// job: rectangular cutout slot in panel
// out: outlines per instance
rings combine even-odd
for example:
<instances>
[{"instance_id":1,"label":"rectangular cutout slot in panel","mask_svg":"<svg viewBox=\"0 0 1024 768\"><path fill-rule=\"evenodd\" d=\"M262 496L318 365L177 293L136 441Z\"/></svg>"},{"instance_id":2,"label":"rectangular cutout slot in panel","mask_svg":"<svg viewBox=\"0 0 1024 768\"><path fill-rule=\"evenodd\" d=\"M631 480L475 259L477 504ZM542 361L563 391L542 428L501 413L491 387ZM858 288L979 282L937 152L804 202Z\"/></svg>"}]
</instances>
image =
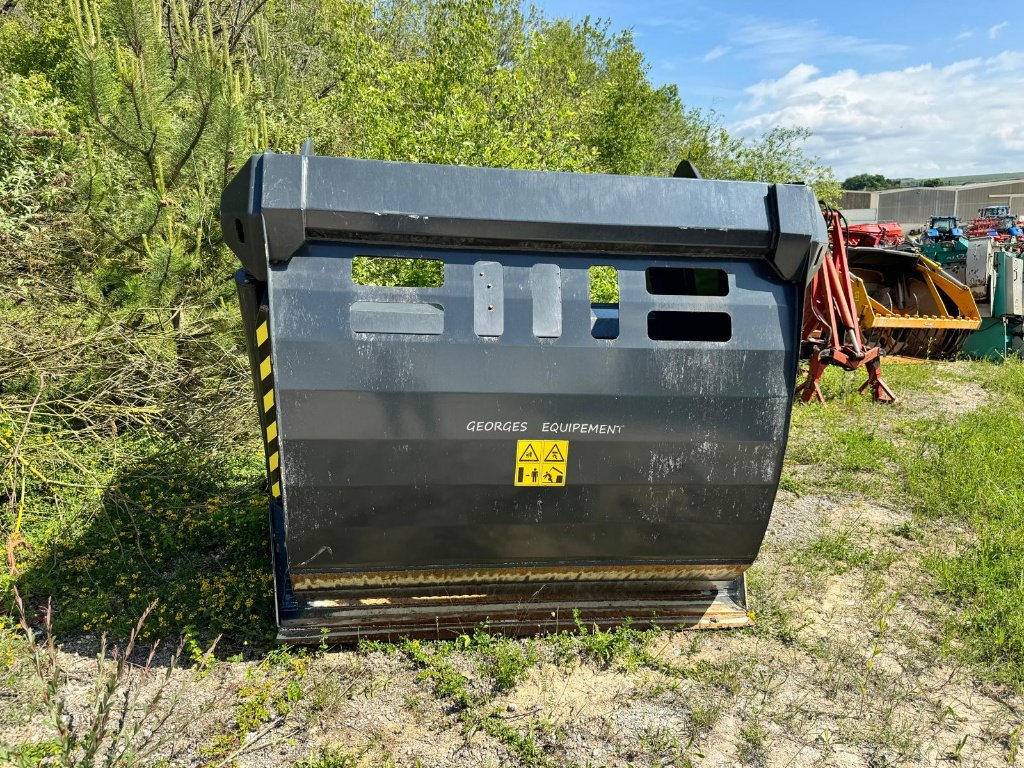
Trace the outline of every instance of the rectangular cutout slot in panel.
<instances>
[{"instance_id":1,"label":"rectangular cutout slot in panel","mask_svg":"<svg viewBox=\"0 0 1024 768\"><path fill-rule=\"evenodd\" d=\"M729 290L728 275L724 270L709 268L669 267L648 267L646 271L646 283L648 293L656 295L701 296L726 296Z\"/></svg>"},{"instance_id":2,"label":"rectangular cutout slot in panel","mask_svg":"<svg viewBox=\"0 0 1024 768\"><path fill-rule=\"evenodd\" d=\"M474 331L478 336L489 337L497 337L502 335L504 330L504 308L503 265L497 262L484 261L475 263L473 277L474 307Z\"/></svg>"},{"instance_id":3,"label":"rectangular cutout slot in panel","mask_svg":"<svg viewBox=\"0 0 1024 768\"><path fill-rule=\"evenodd\" d=\"M438 304L426 303L356 301L350 307L350 323L352 331L356 333L376 333L426 335L440 335L444 328L444 308Z\"/></svg>"},{"instance_id":4,"label":"rectangular cutout slot in panel","mask_svg":"<svg viewBox=\"0 0 1024 768\"><path fill-rule=\"evenodd\" d=\"M372 256L355 256L352 260L352 280L354 284L362 286L391 287L436 288L444 286L444 262L437 259Z\"/></svg>"},{"instance_id":5,"label":"rectangular cutout slot in panel","mask_svg":"<svg viewBox=\"0 0 1024 768\"><path fill-rule=\"evenodd\" d=\"M533 314L533 334L539 338L559 338L562 332L561 270L556 264L534 264L530 274Z\"/></svg>"},{"instance_id":6,"label":"rectangular cutout slot in panel","mask_svg":"<svg viewBox=\"0 0 1024 768\"><path fill-rule=\"evenodd\" d=\"M591 304L591 332L594 339L616 339L619 335L619 304Z\"/></svg>"},{"instance_id":7,"label":"rectangular cutout slot in panel","mask_svg":"<svg viewBox=\"0 0 1024 768\"><path fill-rule=\"evenodd\" d=\"M599 265L589 267L589 281L591 308L591 332L593 337L599 339L616 339L619 335L619 288L618 271L615 267Z\"/></svg>"},{"instance_id":8,"label":"rectangular cutout slot in panel","mask_svg":"<svg viewBox=\"0 0 1024 768\"><path fill-rule=\"evenodd\" d=\"M662 341L699 341L726 342L731 339L731 317L728 313L718 312L653 311L648 313L648 336L651 340Z\"/></svg>"}]
</instances>

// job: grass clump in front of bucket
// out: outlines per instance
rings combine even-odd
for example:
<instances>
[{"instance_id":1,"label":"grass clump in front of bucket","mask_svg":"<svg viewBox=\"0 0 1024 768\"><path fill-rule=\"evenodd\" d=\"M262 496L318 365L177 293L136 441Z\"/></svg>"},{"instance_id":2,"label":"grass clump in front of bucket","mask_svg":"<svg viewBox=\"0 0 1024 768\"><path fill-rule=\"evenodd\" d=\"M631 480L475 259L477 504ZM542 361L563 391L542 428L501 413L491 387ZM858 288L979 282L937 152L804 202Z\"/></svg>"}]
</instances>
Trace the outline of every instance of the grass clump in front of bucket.
<instances>
[{"instance_id":1,"label":"grass clump in front of bucket","mask_svg":"<svg viewBox=\"0 0 1024 768\"><path fill-rule=\"evenodd\" d=\"M537 664L540 658L535 642L532 638L520 640L490 633L486 624L476 625L472 634L461 635L455 642L456 647L461 650L474 652L478 659L478 667L481 673L492 682L495 690L502 692L512 690L519 683L523 681L531 668Z\"/></svg>"},{"instance_id":2,"label":"grass clump in front of bucket","mask_svg":"<svg viewBox=\"0 0 1024 768\"><path fill-rule=\"evenodd\" d=\"M399 645L400 649L412 663L420 669L416 679L431 684L437 697L449 700L458 710L466 710L474 707L474 701L469 689L469 678L456 669L451 659L455 646L450 642L436 642L432 643L406 639Z\"/></svg>"},{"instance_id":3,"label":"grass clump in front of bucket","mask_svg":"<svg viewBox=\"0 0 1024 768\"><path fill-rule=\"evenodd\" d=\"M650 659L650 646L660 630L657 626L642 630L635 629L628 618L622 625L606 629L584 621L579 611L574 611L574 630L555 633L548 636L547 640L552 649L555 660L560 663L573 663L582 659L606 668L616 666L630 669L647 663Z\"/></svg>"}]
</instances>

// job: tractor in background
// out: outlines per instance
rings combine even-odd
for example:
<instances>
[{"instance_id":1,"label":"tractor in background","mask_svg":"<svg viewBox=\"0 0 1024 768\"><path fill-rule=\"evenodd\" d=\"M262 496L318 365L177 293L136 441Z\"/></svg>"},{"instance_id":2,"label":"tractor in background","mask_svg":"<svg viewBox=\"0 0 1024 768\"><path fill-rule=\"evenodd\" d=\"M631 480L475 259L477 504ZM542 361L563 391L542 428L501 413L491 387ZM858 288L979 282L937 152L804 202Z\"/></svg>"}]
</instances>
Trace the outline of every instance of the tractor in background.
<instances>
[{"instance_id":1,"label":"tractor in background","mask_svg":"<svg viewBox=\"0 0 1024 768\"><path fill-rule=\"evenodd\" d=\"M1010 205L994 205L985 207L979 210L979 216L975 218L967 225L967 237L972 238L988 237L1000 242L1016 242L1024 236L1024 231L1018 218L1010 212Z\"/></svg>"},{"instance_id":2,"label":"tractor in background","mask_svg":"<svg viewBox=\"0 0 1024 768\"><path fill-rule=\"evenodd\" d=\"M918 241L919 250L928 258L941 264L949 258L961 258L967 253L968 239L959 224L957 217L952 215L937 215L931 217L928 226L921 235Z\"/></svg>"},{"instance_id":3,"label":"tractor in background","mask_svg":"<svg viewBox=\"0 0 1024 768\"><path fill-rule=\"evenodd\" d=\"M932 215L928 225L920 239L921 242L946 241L964 237L964 230L960 227L958 218L954 215Z\"/></svg>"}]
</instances>

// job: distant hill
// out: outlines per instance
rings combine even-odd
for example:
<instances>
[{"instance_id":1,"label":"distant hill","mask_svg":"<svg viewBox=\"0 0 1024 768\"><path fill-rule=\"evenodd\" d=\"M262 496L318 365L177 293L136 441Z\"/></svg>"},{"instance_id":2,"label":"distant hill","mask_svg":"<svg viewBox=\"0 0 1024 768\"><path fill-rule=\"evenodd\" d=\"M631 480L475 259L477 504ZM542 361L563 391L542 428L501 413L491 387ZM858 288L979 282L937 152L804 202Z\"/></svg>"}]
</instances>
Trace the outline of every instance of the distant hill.
<instances>
[{"instance_id":1,"label":"distant hill","mask_svg":"<svg viewBox=\"0 0 1024 768\"><path fill-rule=\"evenodd\" d=\"M949 186L959 186L968 184L1011 180L1020 179L1024 179L1024 171L1017 172L984 174L961 176L952 176L930 177L931 178L940 178ZM898 179L901 187L911 187L918 186L927 179L905 178Z\"/></svg>"}]
</instances>

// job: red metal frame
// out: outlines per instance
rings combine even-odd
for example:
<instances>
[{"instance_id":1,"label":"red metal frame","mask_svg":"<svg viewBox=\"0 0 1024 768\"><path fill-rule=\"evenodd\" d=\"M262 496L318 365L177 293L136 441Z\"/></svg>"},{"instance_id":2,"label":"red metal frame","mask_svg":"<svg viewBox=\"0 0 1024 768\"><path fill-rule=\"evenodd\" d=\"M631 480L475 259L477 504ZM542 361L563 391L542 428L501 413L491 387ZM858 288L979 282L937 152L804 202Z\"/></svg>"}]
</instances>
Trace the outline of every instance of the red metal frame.
<instances>
[{"instance_id":1,"label":"red metal frame","mask_svg":"<svg viewBox=\"0 0 1024 768\"><path fill-rule=\"evenodd\" d=\"M882 223L870 223L846 226L845 231L847 244L851 247L894 247L900 245L904 240L902 228L898 222L884 222Z\"/></svg>"},{"instance_id":2,"label":"red metal frame","mask_svg":"<svg viewBox=\"0 0 1024 768\"><path fill-rule=\"evenodd\" d=\"M802 343L811 349L808 376L797 388L796 392L805 403L814 400L825 402L819 381L828 365L837 365L848 372L863 367L869 378L860 388L861 393L870 388L873 400L881 402L895 402L896 397L881 377L879 347L866 347L860 326L854 298L841 213L828 207L824 213L829 229L831 248L820 269L813 277L807 294L802 335Z\"/></svg>"},{"instance_id":3,"label":"red metal frame","mask_svg":"<svg viewBox=\"0 0 1024 768\"><path fill-rule=\"evenodd\" d=\"M971 220L966 226L966 234L968 238L991 237L994 241L1004 243L1012 240L1008 230L1014 226L1020 226L1021 219L1011 214L997 216L984 214L985 209L981 209L978 216Z\"/></svg>"}]
</instances>

